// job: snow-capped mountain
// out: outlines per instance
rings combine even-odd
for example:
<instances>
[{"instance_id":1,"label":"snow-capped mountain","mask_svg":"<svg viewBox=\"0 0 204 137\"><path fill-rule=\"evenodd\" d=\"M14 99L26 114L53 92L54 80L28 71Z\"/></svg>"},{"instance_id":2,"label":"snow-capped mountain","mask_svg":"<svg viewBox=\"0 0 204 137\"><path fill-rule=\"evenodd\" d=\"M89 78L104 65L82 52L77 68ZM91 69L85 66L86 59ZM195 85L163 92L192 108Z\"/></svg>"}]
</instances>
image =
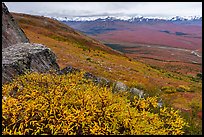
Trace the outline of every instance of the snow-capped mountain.
<instances>
[{"instance_id":1,"label":"snow-capped mountain","mask_svg":"<svg viewBox=\"0 0 204 137\"><path fill-rule=\"evenodd\" d=\"M184 17L176 16L174 17L173 17L169 20L174 21L185 21L198 20L202 20L202 17L196 16L190 16Z\"/></svg>"},{"instance_id":2,"label":"snow-capped mountain","mask_svg":"<svg viewBox=\"0 0 204 137\"><path fill-rule=\"evenodd\" d=\"M63 17L53 17L53 18L58 20L61 21L93 21L98 20L103 21L110 20L114 21L112 20L121 20L126 21L132 18L133 17L125 16L116 16L118 17L114 16L95 16L91 17L69 17L71 18Z\"/></svg>"},{"instance_id":3,"label":"snow-capped mountain","mask_svg":"<svg viewBox=\"0 0 204 137\"><path fill-rule=\"evenodd\" d=\"M141 16L137 15L139 16L132 16L134 17L128 16L101 16L85 17L52 17L55 19L60 21L64 21L65 23L65 21L69 22L71 21L75 22L88 21L119 21L136 22L142 22L146 21L144 22L153 21L175 21L173 22L178 21L190 21L194 20L192 21L198 20L202 21L202 17L200 16L182 16L166 17L145 17Z\"/></svg>"}]
</instances>

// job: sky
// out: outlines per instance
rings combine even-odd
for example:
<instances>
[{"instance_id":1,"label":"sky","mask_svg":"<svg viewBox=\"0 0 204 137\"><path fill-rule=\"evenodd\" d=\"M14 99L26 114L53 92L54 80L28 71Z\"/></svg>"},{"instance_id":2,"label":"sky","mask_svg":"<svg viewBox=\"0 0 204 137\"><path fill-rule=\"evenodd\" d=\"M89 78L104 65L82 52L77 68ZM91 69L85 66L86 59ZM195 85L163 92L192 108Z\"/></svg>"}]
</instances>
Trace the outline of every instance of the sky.
<instances>
[{"instance_id":1,"label":"sky","mask_svg":"<svg viewBox=\"0 0 204 137\"><path fill-rule=\"evenodd\" d=\"M35 15L47 16L56 17L77 17L84 16L82 17L91 16L135 16L139 15L144 16L163 17L184 16L202 16L202 2L5 2L9 10L9 11L13 12L24 13Z\"/></svg>"}]
</instances>

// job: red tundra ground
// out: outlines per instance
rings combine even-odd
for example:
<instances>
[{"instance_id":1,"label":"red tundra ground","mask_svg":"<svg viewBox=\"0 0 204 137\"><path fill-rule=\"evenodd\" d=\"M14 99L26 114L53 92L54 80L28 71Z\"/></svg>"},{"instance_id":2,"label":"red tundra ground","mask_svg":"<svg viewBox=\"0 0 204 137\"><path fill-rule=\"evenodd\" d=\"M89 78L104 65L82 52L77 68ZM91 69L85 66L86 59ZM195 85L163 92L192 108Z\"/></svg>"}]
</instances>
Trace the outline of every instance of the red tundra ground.
<instances>
[{"instance_id":1,"label":"red tundra ground","mask_svg":"<svg viewBox=\"0 0 204 137\"><path fill-rule=\"evenodd\" d=\"M202 72L202 26L175 24L170 23L166 24L154 24L152 25L148 24L132 25L125 28L129 29L115 30L91 36L97 39L102 41L104 43L119 44L123 48L123 52L128 56L154 66L159 66L172 71L180 72L186 74L195 75L199 72ZM182 33L185 35L179 35L175 33ZM168 31L169 33L163 32Z\"/></svg>"}]
</instances>

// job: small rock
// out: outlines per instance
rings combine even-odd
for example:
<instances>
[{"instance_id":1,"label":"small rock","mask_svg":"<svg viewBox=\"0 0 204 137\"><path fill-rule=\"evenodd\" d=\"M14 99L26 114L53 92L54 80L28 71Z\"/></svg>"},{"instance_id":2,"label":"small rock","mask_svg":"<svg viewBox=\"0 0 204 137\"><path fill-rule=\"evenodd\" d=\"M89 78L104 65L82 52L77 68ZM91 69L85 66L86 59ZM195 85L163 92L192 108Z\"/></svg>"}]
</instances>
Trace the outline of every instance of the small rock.
<instances>
[{"instance_id":1,"label":"small rock","mask_svg":"<svg viewBox=\"0 0 204 137\"><path fill-rule=\"evenodd\" d=\"M144 91L140 90L136 88L131 88L130 91L131 93L139 96L139 98L144 98Z\"/></svg>"},{"instance_id":2,"label":"small rock","mask_svg":"<svg viewBox=\"0 0 204 137\"><path fill-rule=\"evenodd\" d=\"M161 98L158 102L158 106L161 107L162 107L163 103Z\"/></svg>"},{"instance_id":3,"label":"small rock","mask_svg":"<svg viewBox=\"0 0 204 137\"><path fill-rule=\"evenodd\" d=\"M108 86L108 88L111 84L110 80L107 79L102 77L99 77L98 80L98 84L100 84L104 86Z\"/></svg>"},{"instance_id":4,"label":"small rock","mask_svg":"<svg viewBox=\"0 0 204 137\"><path fill-rule=\"evenodd\" d=\"M72 67L73 66L68 66L58 72L59 75L61 75L75 72L80 72L80 70Z\"/></svg>"},{"instance_id":5,"label":"small rock","mask_svg":"<svg viewBox=\"0 0 204 137\"><path fill-rule=\"evenodd\" d=\"M88 72L87 71L84 75L85 78L88 79L92 79L94 83L99 84L105 86L110 86L111 83L110 80L107 79L102 77L98 77Z\"/></svg>"},{"instance_id":6,"label":"small rock","mask_svg":"<svg viewBox=\"0 0 204 137\"><path fill-rule=\"evenodd\" d=\"M114 90L119 91L127 91L127 87L124 83L117 81L115 84Z\"/></svg>"},{"instance_id":7,"label":"small rock","mask_svg":"<svg viewBox=\"0 0 204 137\"><path fill-rule=\"evenodd\" d=\"M3 96L3 100L6 101L7 97L5 96Z\"/></svg>"},{"instance_id":8,"label":"small rock","mask_svg":"<svg viewBox=\"0 0 204 137\"><path fill-rule=\"evenodd\" d=\"M95 78L97 77L92 74L88 72L87 71L84 75L85 78L90 79L97 79Z\"/></svg>"}]
</instances>

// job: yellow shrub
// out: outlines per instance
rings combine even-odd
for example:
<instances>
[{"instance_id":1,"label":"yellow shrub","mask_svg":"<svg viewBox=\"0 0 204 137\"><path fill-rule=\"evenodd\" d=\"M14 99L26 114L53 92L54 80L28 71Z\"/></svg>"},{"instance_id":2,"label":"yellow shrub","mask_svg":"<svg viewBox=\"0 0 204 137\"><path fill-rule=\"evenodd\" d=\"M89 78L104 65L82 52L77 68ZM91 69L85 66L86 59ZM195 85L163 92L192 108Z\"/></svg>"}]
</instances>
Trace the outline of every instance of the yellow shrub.
<instances>
[{"instance_id":1,"label":"yellow shrub","mask_svg":"<svg viewBox=\"0 0 204 137\"><path fill-rule=\"evenodd\" d=\"M191 89L187 86L181 85L179 85L177 89L178 92L189 92L190 90Z\"/></svg>"},{"instance_id":2,"label":"yellow shrub","mask_svg":"<svg viewBox=\"0 0 204 137\"><path fill-rule=\"evenodd\" d=\"M175 93L176 91L175 87L171 86L165 86L160 89L166 93Z\"/></svg>"},{"instance_id":3,"label":"yellow shrub","mask_svg":"<svg viewBox=\"0 0 204 137\"><path fill-rule=\"evenodd\" d=\"M131 134L135 135L140 134L183 134L182 129L186 124L182 118L178 115L178 112L172 109L162 108L157 107L157 97L149 97L146 99L139 99L135 97L133 102L128 101L125 93L121 94L122 93L113 94L110 88L96 86L92 81L83 78L83 72L75 74L64 75L48 74L43 74L33 73L18 77L18 78L9 84L3 85L2 90L2 134L17 135L55 134L62 135L79 135L81 134L92 135L127 134Z\"/></svg>"}]
</instances>

